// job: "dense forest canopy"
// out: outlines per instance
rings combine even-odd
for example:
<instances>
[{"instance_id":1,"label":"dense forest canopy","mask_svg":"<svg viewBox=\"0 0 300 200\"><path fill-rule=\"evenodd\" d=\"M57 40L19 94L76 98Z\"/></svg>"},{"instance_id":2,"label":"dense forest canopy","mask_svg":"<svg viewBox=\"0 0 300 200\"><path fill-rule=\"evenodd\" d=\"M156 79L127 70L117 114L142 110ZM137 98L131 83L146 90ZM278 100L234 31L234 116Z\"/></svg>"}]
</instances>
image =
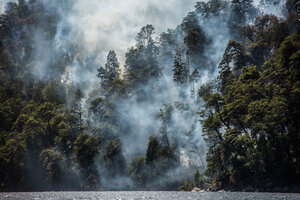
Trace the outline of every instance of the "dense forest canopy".
<instances>
[{"instance_id":1,"label":"dense forest canopy","mask_svg":"<svg viewBox=\"0 0 300 200\"><path fill-rule=\"evenodd\" d=\"M154 25L146 24L136 33L135 42L123 55L118 55L114 49L108 51L105 60L101 59L101 43L93 46L86 38L92 39L87 31L80 32L80 24L75 24L77 11L83 2L68 0L20 0L7 3L0 17L0 191L62 190L190 190L195 187L214 190L222 189L241 190L278 190L285 187L299 191L300 185L300 5L298 0L279 1L275 0L213 0L197 2L193 11L189 12L177 27L157 33ZM115 42L113 36L106 43ZM92 36L96 30L89 30Z\"/></svg>"}]
</instances>

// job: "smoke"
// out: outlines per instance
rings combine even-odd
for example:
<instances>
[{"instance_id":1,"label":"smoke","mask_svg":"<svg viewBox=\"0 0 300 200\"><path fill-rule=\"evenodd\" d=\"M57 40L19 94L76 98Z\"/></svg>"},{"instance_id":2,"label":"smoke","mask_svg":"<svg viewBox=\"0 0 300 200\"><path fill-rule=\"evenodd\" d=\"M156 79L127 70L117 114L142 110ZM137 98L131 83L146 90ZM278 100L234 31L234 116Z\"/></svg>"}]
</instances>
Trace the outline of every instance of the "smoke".
<instances>
[{"instance_id":1,"label":"smoke","mask_svg":"<svg viewBox=\"0 0 300 200\"><path fill-rule=\"evenodd\" d=\"M66 73L70 73L74 84L82 85L90 85L97 81L97 77L94 74L97 68L105 63L108 50L115 50L122 66L125 62L125 54L129 47L134 46L135 42L135 37L141 27L147 24L152 24L156 30L156 36L169 28L174 29L193 8L197 0L168 0L164 1L154 0L146 0L142 2L135 0L122 1L120 0L85 0L87 1L76 0L72 1L68 0L61 1L60 6L55 5L55 1L43 0L48 7L56 12L60 15L60 19L58 23L57 30L53 46L58 51L63 51L67 52L76 49L77 53L70 61L70 65ZM211 65L216 65L222 56L224 46L226 39L230 38L224 19L212 18L207 21L202 21L199 17L199 22L207 35L215 35L218 37L213 39L213 49L209 49L205 56L209 56L208 60L212 61ZM262 12L274 14L282 16L282 8L285 1L275 1L267 4L263 1L255 0L255 5L260 7ZM42 44L37 53L37 58L48 58L53 53L45 51ZM42 62L46 69L49 64L49 60L40 60L37 68L41 69ZM94 61L93 65L86 62L92 58ZM2 9L8 0L4 0L1 4ZM213 34L221 30L221 34ZM84 64L84 70L81 69ZM82 80L88 80L83 83ZM84 89L90 88L88 86Z\"/></svg>"},{"instance_id":2,"label":"smoke","mask_svg":"<svg viewBox=\"0 0 300 200\"><path fill-rule=\"evenodd\" d=\"M125 53L130 47L135 45L135 38L141 27L147 24L153 24L156 30L156 36L169 28L174 28L181 23L183 17L191 10L195 4L196 0L168 0L164 1L154 0L148 0L141 2L137 0L122 1L112 0L102 1L94 0L78 1L64 1L64 7L60 12L60 22L59 20L54 46L58 50L63 50L67 52L75 46L78 54L72 58L70 65L65 73L71 73L72 83L80 85L86 90L92 89L91 84L98 82L99 80L96 76L96 69L106 62L106 55L109 50L115 50L122 65L125 61ZM157 93L155 98L150 102L139 103L135 95L126 102L121 102L118 104L123 106L119 108L120 116L131 130L131 133L124 138L123 145L125 153L129 159L137 155L145 153L149 135L158 131L161 122L155 117L164 104L173 103L178 99L178 92L172 80L172 74L165 73L159 83L164 86L165 90ZM153 93L152 88L144 86L143 90L147 93ZM92 56L95 61L89 65L85 61ZM173 63L168 63L168 68L172 68ZM135 145L130 145L132 141L136 141ZM85 80L88 83L82 84ZM84 85L89 85L85 89Z\"/></svg>"},{"instance_id":3,"label":"smoke","mask_svg":"<svg viewBox=\"0 0 300 200\"><path fill-rule=\"evenodd\" d=\"M72 74L72 79L73 83L81 84L82 79L89 80L88 84L96 81L95 70L101 65L105 63L107 54L109 50L114 50L117 54L120 63L123 65L125 61L125 53L127 49L135 44L135 38L141 27L147 24L153 24L156 29L157 35L168 28L175 28L181 21L188 11L192 9L197 0L168 0L164 1L154 0L147 0L143 1L133 0L124 1L118 0L88 0L84 1L78 0L73 1L63 1L63 7L59 12L60 16L54 45L56 49L69 51L70 48L77 48L76 50L80 52L71 62L72 72L78 72ZM83 64L86 58L92 57L95 61L95 67L88 66L89 70L81 71L76 64L79 58Z\"/></svg>"},{"instance_id":4,"label":"smoke","mask_svg":"<svg viewBox=\"0 0 300 200\"><path fill-rule=\"evenodd\" d=\"M106 61L107 52L114 49L122 66L125 62L125 54L128 48L135 45L135 38L141 27L151 23L155 28L156 32L155 37L169 28L175 29L181 22L183 17L187 15L188 11L192 10L196 0L185 1L183 0L167 0L165 1L153 0L140 1L136 0L120 1L114 0L100 1L94 0L78 1L65 1L62 10L59 11L60 17L54 42L54 48L58 51L70 52L75 48L77 53L76 56L71 56L70 63L66 71L72 77L72 84L79 85L86 93L93 88L93 84L100 81L96 76L96 70L101 65L103 66ZM188 174L185 166L192 163L196 165L205 165L205 146L201 134L201 128L197 112L200 107L189 108L185 110L177 107L175 105L179 98L179 92L173 81L172 73L168 73L173 66L173 61L168 63L163 63L165 68L158 82L157 90L148 84L141 87L145 94L149 94L149 100L144 101L140 101L139 96L134 93L129 99L117 101L117 110L119 121L121 121L121 127L126 127L125 132L118 133L122 146L122 151L128 165L132 159L138 156L145 156L149 136L154 133L159 133L163 123L158 119L157 114L164 109L164 105L167 104L174 106L174 112L172 114L172 123L167 127L168 139L172 142L178 142L178 145L181 150L180 160L182 160L182 165L175 169L173 174L176 174L176 179L183 179L182 175L183 167ZM106 177L101 177L101 182L113 189L123 189L132 187L132 182L127 176L110 179ZM102 166L98 166L99 174L105 174L105 170ZM159 183L166 178L165 182L168 182L168 177L160 177ZM187 98L187 104L193 104L193 99ZM187 88L185 93L189 94L191 88ZM196 148L200 148L195 152L190 152ZM208 73L203 71L203 75Z\"/></svg>"},{"instance_id":5,"label":"smoke","mask_svg":"<svg viewBox=\"0 0 300 200\"><path fill-rule=\"evenodd\" d=\"M286 0L254 0L254 4L259 10L265 14L271 14L277 16L281 18L285 18L287 11L285 6Z\"/></svg>"},{"instance_id":6,"label":"smoke","mask_svg":"<svg viewBox=\"0 0 300 200\"><path fill-rule=\"evenodd\" d=\"M95 75L96 69L105 63L107 52L115 49L121 64L125 64L125 54L128 48L135 45L135 38L141 27L147 24L151 24L155 27L157 36L168 28L175 28L193 7L196 1L171 0L164 1L148 0L141 2L136 0L122 1L113 0L107 1L99 1L93 0L83 1L65 2L69 12L62 10L54 45L56 49L63 49L67 52L75 46L77 55L72 58L70 66L73 84L79 84L83 87L83 81L94 83L98 81ZM122 146L122 151L127 163L137 156L145 156L149 136L154 133L159 134L165 134L169 143L178 145L180 156L181 165L176 167L170 174L177 179L182 179L182 171L189 172L186 166L194 165L204 167L205 165L206 147L204 142L197 112L201 110L200 105L195 103L195 100L189 97L191 87L184 88L185 98L180 97L181 89L176 86L173 80L173 74L170 70L173 66L173 57L168 61L159 62L164 69L156 87L150 85L144 85L140 88L148 99L141 101L139 94L133 94L129 99L117 101L116 108L121 127L125 127L124 132L118 133ZM215 36L205 52L206 62L211 65L210 69L206 66L198 66L202 79L195 85L196 91L200 84L216 76L216 68L221 59L230 36L226 22L226 17L212 17L205 20L200 14L197 21L208 37ZM117 189L128 188L133 183L126 177L116 177L112 179L102 177L101 181L108 185L113 185ZM170 121L166 126L157 116L161 111L164 115L169 107L173 107L170 116ZM157 182L169 182L171 176L160 177ZM92 64L85 63L90 57L94 58ZM98 166L101 175L106 170ZM223 34L214 34L221 29ZM180 43L183 43L183 37L180 37ZM155 182L152 187L158 187Z\"/></svg>"},{"instance_id":7,"label":"smoke","mask_svg":"<svg viewBox=\"0 0 300 200\"><path fill-rule=\"evenodd\" d=\"M126 1L114 0L101 1L95 0L89 0L85 1L75 1L71 13L66 20L72 28L72 33L75 37L82 36L82 47L89 52L93 52L100 46L104 58L109 49L114 49L118 55L123 56L128 47L134 45L134 39L141 27L147 24L153 24L158 33L163 31L169 28L173 28L180 23L181 20L194 5L196 1L192 0L187 1L181 0L168 0L164 1L154 0L147 0L142 2L137 0L130 0Z\"/></svg>"},{"instance_id":8,"label":"smoke","mask_svg":"<svg viewBox=\"0 0 300 200\"><path fill-rule=\"evenodd\" d=\"M43 77L49 73L49 68L63 58L67 59L67 64L62 71L61 78L63 82L79 86L86 95L98 85L99 80L96 76L98 68L106 63L106 57L109 50L115 50L122 66L125 62L125 54L131 46L135 46L135 37L143 25L152 24L156 30L156 36L170 28L176 32L176 28L188 12L192 10L197 0L125 0L67 0L57 1L43 0L48 10L58 14L58 18L54 40L49 40L42 37L41 31L37 30L33 35L38 42L35 46L35 63L38 75ZM187 167L193 165L199 167L205 167L206 146L202 134L200 119L197 113L201 110L201 103L199 99L190 97L191 86L184 87L185 98L180 96L181 90L174 82L172 73L173 63L172 55L170 59L162 60L159 63L163 69L156 86L150 85L144 85L140 88L148 98L141 101L139 94L133 94L127 99L118 99L116 110L121 127L126 127L122 133L118 133L121 141L122 151L127 163L137 156L145 156L149 136L154 133L159 134L165 134L169 143L178 145L179 154L181 164L165 177L161 177L158 181L167 182L170 177L177 181L182 179L183 171L188 174ZM217 67L222 57L227 44L232 37L229 32L227 23L229 11L225 14L204 18L200 13L196 13L199 25L211 42L205 49L204 56L210 68L201 63L197 67L201 76L200 81L194 85L196 92L200 85L217 76ZM113 185L116 189L131 188L133 183L129 177L124 175L115 179L108 179L102 176L100 180L108 185ZM170 111L170 121L166 124L159 118L158 114L166 115ZM279 12L270 7L262 7L266 12L275 14ZM1 0L0 5L0 11L4 11L5 3L11 0ZM102 166L98 166L100 174L106 173ZM88 109L91 99L87 99L85 108ZM182 44L183 36L176 39Z\"/></svg>"}]
</instances>

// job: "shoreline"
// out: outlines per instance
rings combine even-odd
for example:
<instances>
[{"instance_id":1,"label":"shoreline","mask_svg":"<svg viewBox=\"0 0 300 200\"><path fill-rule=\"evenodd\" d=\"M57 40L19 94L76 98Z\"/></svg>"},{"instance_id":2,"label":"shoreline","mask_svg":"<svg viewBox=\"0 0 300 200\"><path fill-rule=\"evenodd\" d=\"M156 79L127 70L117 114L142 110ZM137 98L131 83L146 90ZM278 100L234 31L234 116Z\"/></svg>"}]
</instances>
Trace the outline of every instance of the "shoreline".
<instances>
[{"instance_id":1,"label":"shoreline","mask_svg":"<svg viewBox=\"0 0 300 200\"><path fill-rule=\"evenodd\" d=\"M187 193L191 192L196 193L269 193L294 194L300 194L300 192L299 190L295 191L296 190L282 191L269 191L257 190L253 191L239 190L225 190L221 189L223 190L215 190L217 191L209 190L205 190L193 191L195 190L189 191L167 190L91 190L87 191L81 190L44 190L36 191L38 190L26 191L0 191L0 194L9 193L60 193L64 192L71 193L76 193L80 192L84 193L95 192L117 192L115 193L124 192L180 192Z\"/></svg>"}]
</instances>

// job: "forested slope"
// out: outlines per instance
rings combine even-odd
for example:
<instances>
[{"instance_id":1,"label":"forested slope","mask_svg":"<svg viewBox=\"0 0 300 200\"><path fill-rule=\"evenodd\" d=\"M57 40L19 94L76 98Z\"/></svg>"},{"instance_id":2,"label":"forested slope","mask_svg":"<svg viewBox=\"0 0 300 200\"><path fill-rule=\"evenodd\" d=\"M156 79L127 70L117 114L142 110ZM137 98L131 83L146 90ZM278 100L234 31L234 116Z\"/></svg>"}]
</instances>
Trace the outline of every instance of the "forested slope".
<instances>
[{"instance_id":1,"label":"forested slope","mask_svg":"<svg viewBox=\"0 0 300 200\"><path fill-rule=\"evenodd\" d=\"M108 52L106 63L99 65L96 51L88 55L73 37L71 24L61 27L65 19L62 13L72 14L72 1L58 1L20 0L16 3L8 3L4 12L0 17L0 191L61 190L189 190L195 187L210 189L262 190L299 189L300 166L300 3L295 0L289 0L282 4L271 0L255 5L252 0L242 1L235 0L229 1L215 0L197 3L194 11L189 13L174 30L170 29L156 37L153 25L145 25L136 36L136 44L127 50L124 63L120 63L114 50ZM282 10L280 17L262 10L271 6ZM84 72L92 73L98 82L91 84L88 77L78 76ZM69 43L63 47L58 41L62 38Z\"/></svg>"}]
</instances>

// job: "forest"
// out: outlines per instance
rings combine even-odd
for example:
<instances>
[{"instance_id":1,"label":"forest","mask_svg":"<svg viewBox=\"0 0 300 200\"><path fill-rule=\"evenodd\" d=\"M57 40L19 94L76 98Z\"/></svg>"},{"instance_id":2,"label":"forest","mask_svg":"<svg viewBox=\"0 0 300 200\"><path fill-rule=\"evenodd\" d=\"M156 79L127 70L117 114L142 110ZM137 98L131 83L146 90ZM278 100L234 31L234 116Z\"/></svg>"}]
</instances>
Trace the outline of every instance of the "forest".
<instances>
[{"instance_id":1,"label":"forest","mask_svg":"<svg viewBox=\"0 0 300 200\"><path fill-rule=\"evenodd\" d=\"M207 190L256 191L300 191L300 0L279 0L217 0L199 1L174 29L169 29L157 34L154 25L145 24L136 35L135 44L127 49L123 58L112 49L106 53L104 62L99 56L100 43L92 52L82 48L83 34L77 32L73 22L74 0L18 0L7 3L0 17L0 191L91 190L182 190L189 191L196 187Z\"/></svg>"}]
</instances>

